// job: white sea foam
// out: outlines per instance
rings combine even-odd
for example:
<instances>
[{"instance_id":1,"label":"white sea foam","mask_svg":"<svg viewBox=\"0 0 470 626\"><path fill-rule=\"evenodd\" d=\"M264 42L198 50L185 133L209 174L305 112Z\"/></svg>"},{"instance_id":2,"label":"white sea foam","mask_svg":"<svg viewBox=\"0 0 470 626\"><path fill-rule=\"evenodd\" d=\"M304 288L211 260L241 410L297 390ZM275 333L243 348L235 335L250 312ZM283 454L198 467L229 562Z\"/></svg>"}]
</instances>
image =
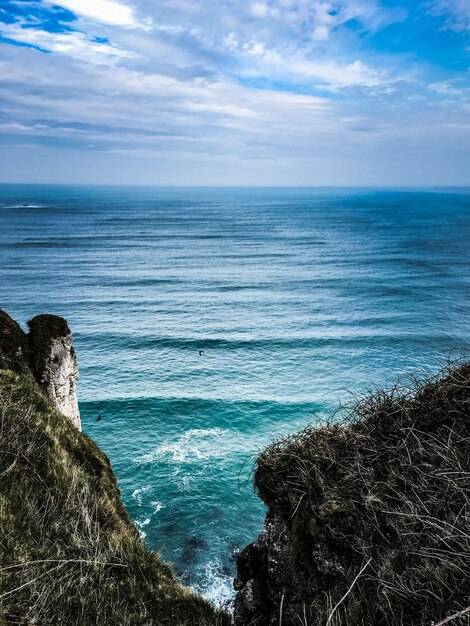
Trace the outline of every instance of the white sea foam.
<instances>
[{"instance_id":1,"label":"white sea foam","mask_svg":"<svg viewBox=\"0 0 470 626\"><path fill-rule=\"evenodd\" d=\"M150 518L146 518L144 519L137 519L135 520L135 524L142 539L146 538L146 532L142 529L145 527L151 522Z\"/></svg>"},{"instance_id":2,"label":"white sea foam","mask_svg":"<svg viewBox=\"0 0 470 626\"><path fill-rule=\"evenodd\" d=\"M190 484L192 477L188 475L183 475L179 481L177 481L177 486L180 491L184 493L188 492L190 488Z\"/></svg>"},{"instance_id":3,"label":"white sea foam","mask_svg":"<svg viewBox=\"0 0 470 626\"><path fill-rule=\"evenodd\" d=\"M149 516L145 516L138 518L134 520L140 535L143 540L147 534L143 529L151 523L153 516L159 512L164 506L161 502L157 501L151 501L150 504L153 510ZM138 502L139 506L143 506L142 498L142 494L147 492L150 490L150 486L144 486L137 489L133 492L132 497Z\"/></svg>"},{"instance_id":4,"label":"white sea foam","mask_svg":"<svg viewBox=\"0 0 470 626\"><path fill-rule=\"evenodd\" d=\"M36 205L26 204L28 205L22 204L18 204L14 205L11 205L5 206L2 208L11 209L35 209L44 208L44 205Z\"/></svg>"},{"instance_id":5,"label":"white sea foam","mask_svg":"<svg viewBox=\"0 0 470 626\"><path fill-rule=\"evenodd\" d=\"M138 505L142 505L142 494L148 492L151 488L150 484L142 487L135 489L133 493L132 494L132 498L137 501Z\"/></svg>"},{"instance_id":6,"label":"white sea foam","mask_svg":"<svg viewBox=\"0 0 470 626\"><path fill-rule=\"evenodd\" d=\"M230 609L234 599L233 578L229 573L225 573L220 560L216 558L205 564L201 578L201 582L193 587L194 591L201 594L215 606Z\"/></svg>"},{"instance_id":7,"label":"white sea foam","mask_svg":"<svg viewBox=\"0 0 470 626\"><path fill-rule=\"evenodd\" d=\"M151 452L135 459L135 463L146 464L158 461L164 461L178 465L188 463L193 463L208 459L221 458L225 458L226 454L226 447L223 442L229 438L233 438L233 433L229 430L217 428L211 429L192 429L188 431L174 440L159 446ZM218 444L217 440L222 440Z\"/></svg>"},{"instance_id":8,"label":"white sea foam","mask_svg":"<svg viewBox=\"0 0 470 626\"><path fill-rule=\"evenodd\" d=\"M150 518L147 518L143 519L138 519L135 521L136 525L140 528L142 528L146 526L150 523L151 519Z\"/></svg>"}]
</instances>

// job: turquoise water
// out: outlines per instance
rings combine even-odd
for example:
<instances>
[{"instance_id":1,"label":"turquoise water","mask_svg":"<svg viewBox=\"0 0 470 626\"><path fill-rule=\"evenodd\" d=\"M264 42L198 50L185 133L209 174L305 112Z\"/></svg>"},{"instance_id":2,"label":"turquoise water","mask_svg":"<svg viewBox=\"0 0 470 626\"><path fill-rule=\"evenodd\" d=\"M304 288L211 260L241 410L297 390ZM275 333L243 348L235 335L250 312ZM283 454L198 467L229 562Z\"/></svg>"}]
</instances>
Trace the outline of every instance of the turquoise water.
<instances>
[{"instance_id":1,"label":"turquoise water","mask_svg":"<svg viewBox=\"0 0 470 626\"><path fill-rule=\"evenodd\" d=\"M298 429L330 411L352 391L359 392L412 371L433 371L452 349L464 349L470 345L470 190L424 191L346 190L79 188L2 185L0 189L0 256L1 306L22 323L37 313L48 312L65 316L73 329L81 373L79 392L84 430L98 442L113 462L128 510L151 548L160 550L182 579L218 603L230 598L236 550L253 540L261 526L265 510L251 490L250 472L256 453L275 437Z\"/></svg>"}]
</instances>

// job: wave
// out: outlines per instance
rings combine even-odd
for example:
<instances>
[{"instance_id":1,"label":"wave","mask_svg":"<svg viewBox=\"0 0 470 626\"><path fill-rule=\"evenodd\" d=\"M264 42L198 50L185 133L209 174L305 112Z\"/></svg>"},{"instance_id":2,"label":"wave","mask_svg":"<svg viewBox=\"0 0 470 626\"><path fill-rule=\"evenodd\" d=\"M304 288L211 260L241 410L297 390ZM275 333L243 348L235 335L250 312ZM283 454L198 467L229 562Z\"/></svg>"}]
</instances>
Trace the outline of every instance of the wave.
<instances>
[{"instance_id":1,"label":"wave","mask_svg":"<svg viewBox=\"0 0 470 626\"><path fill-rule=\"evenodd\" d=\"M131 496L134 500L136 500L139 505L142 505L142 494L147 492L150 491L151 487L150 485L146 485L146 486L141 487L134 490Z\"/></svg>"},{"instance_id":2,"label":"wave","mask_svg":"<svg viewBox=\"0 0 470 626\"><path fill-rule=\"evenodd\" d=\"M191 586L194 591L202 595L215 606L227 610L233 609L233 604L235 593L233 586L234 571L219 559L215 558L204 565L203 570L200 574L200 582Z\"/></svg>"},{"instance_id":3,"label":"wave","mask_svg":"<svg viewBox=\"0 0 470 626\"><path fill-rule=\"evenodd\" d=\"M227 398L158 396L149 397L80 401L80 408L85 429L94 431L96 414L104 411L114 425L109 434L111 446L115 429L122 429L129 433L148 429L150 424L157 429L153 443L148 441L132 455L133 461L141 465L166 462L172 464L190 462L190 456L196 462L205 456L221 463L226 456L246 448L248 436L255 445L263 445L266 433L284 432L287 423L291 430L309 423L316 423L324 416L330 414L335 405L321 400L293 398L278 399L274 398L247 399ZM209 445L220 449L207 451ZM140 492L132 497L135 502L139 496ZM188 432L188 423L192 428Z\"/></svg>"},{"instance_id":4,"label":"wave","mask_svg":"<svg viewBox=\"0 0 470 626\"><path fill-rule=\"evenodd\" d=\"M217 443L217 440L224 440L227 438L233 438L233 432L227 429L215 428L210 429L192 429L186 432L174 440L159 446L151 452L136 458L134 462L141 465L150 464L156 461L161 461L178 465L188 463L197 463L203 460L218 458L223 459L226 455L226 447Z\"/></svg>"},{"instance_id":5,"label":"wave","mask_svg":"<svg viewBox=\"0 0 470 626\"><path fill-rule=\"evenodd\" d=\"M20 242L15 242L7 244L2 244L3 249L4 248L20 249L41 248L51 249L55 248L59 249L70 248L75 248L77 244L66 241L67 240L61 241L45 240L31 241L25 240Z\"/></svg>"},{"instance_id":6,"label":"wave","mask_svg":"<svg viewBox=\"0 0 470 626\"><path fill-rule=\"evenodd\" d=\"M322 336L319 330L316 336L304 336L252 338L174 337L149 336L112 333L87 333L86 338L101 346L113 346L113 350L169 349L186 350L196 352L200 350L231 350L244 349L248 350L269 349L270 351L292 349L299 352L305 349L310 349L339 346L343 349L349 346L396 345L408 345L411 339L415 345L425 345L442 343L445 348L449 343L449 337L443 334L423 333L410 333L397 328L389 332L366 329L388 323L388 318L379 318L359 321L354 325L346 320L343 324L337 320L336 326L351 330L348 332L337 332L333 335L325 336L328 331ZM362 327L362 332L358 332L358 326Z\"/></svg>"},{"instance_id":7,"label":"wave","mask_svg":"<svg viewBox=\"0 0 470 626\"><path fill-rule=\"evenodd\" d=\"M165 506L160 502L155 500L148 502L144 502L145 494L152 498L152 485L145 485L136 489L131 493L131 498L137 505L137 509L141 514L139 515L135 514L133 518L140 535L144 539L147 535L145 528L150 525L155 515L161 511Z\"/></svg>"},{"instance_id":8,"label":"wave","mask_svg":"<svg viewBox=\"0 0 470 626\"><path fill-rule=\"evenodd\" d=\"M46 208L46 206L44 205L18 204L14 204L12 205L6 205L2 206L2 208L7 209L22 209L26 210L31 209L37 209Z\"/></svg>"},{"instance_id":9,"label":"wave","mask_svg":"<svg viewBox=\"0 0 470 626\"><path fill-rule=\"evenodd\" d=\"M185 281L175 278L168 279L158 278L142 278L140 279L131 279L125 280L121 279L111 280L108 282L114 286L125 287L148 287L155 286L174 285L180 283L184 283Z\"/></svg>"}]
</instances>

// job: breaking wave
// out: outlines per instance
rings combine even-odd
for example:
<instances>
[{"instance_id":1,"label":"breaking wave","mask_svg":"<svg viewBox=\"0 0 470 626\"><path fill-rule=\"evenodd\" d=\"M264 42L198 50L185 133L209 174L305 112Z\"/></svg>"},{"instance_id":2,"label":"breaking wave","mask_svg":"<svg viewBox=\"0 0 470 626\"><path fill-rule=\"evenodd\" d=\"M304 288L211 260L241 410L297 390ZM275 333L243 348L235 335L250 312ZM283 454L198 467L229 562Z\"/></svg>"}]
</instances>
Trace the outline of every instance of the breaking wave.
<instances>
[{"instance_id":1,"label":"breaking wave","mask_svg":"<svg viewBox=\"0 0 470 626\"><path fill-rule=\"evenodd\" d=\"M227 429L214 428L210 429L193 429L189 430L174 440L159 446L151 452L136 458L135 462L139 464L148 464L157 461L163 461L167 463L179 464L199 462L206 459L224 458L226 454L226 448L223 442L228 438L233 438L233 432Z\"/></svg>"}]
</instances>

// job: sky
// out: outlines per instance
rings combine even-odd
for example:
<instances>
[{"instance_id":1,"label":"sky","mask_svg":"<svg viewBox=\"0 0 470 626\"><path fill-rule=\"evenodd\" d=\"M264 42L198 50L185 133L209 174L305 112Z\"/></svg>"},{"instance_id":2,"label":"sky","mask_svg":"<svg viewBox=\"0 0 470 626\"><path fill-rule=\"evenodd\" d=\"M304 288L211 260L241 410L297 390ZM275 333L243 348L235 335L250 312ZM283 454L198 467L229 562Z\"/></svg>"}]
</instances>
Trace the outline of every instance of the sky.
<instances>
[{"instance_id":1,"label":"sky","mask_svg":"<svg viewBox=\"0 0 470 626\"><path fill-rule=\"evenodd\" d=\"M470 185L470 0L58 0L0 0L0 182L88 184L203 185L352 185L405 186Z\"/></svg>"}]
</instances>

